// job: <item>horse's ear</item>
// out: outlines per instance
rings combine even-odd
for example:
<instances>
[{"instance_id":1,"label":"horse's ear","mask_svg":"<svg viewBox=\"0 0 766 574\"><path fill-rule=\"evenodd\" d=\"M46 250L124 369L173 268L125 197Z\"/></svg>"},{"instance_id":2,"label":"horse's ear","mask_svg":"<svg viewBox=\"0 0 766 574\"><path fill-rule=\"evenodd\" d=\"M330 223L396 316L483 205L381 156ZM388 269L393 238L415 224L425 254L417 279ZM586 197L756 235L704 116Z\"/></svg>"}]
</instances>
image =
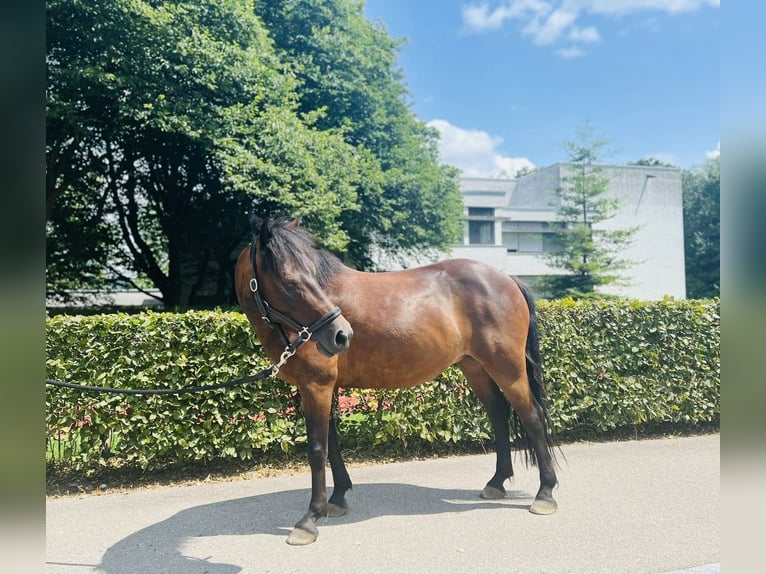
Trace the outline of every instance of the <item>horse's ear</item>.
<instances>
[{"instance_id":1,"label":"horse's ear","mask_svg":"<svg viewBox=\"0 0 766 574\"><path fill-rule=\"evenodd\" d=\"M251 228L255 234L259 233L262 226L265 220L257 215L253 214L250 218L250 222Z\"/></svg>"},{"instance_id":2,"label":"horse's ear","mask_svg":"<svg viewBox=\"0 0 766 574\"><path fill-rule=\"evenodd\" d=\"M262 219L261 222L260 228L258 232L260 245L263 246L267 244L271 238L272 234L268 219Z\"/></svg>"},{"instance_id":3,"label":"horse's ear","mask_svg":"<svg viewBox=\"0 0 766 574\"><path fill-rule=\"evenodd\" d=\"M295 218L288 223L286 227L293 229L298 229L296 228L300 227L302 217L300 214L299 216Z\"/></svg>"}]
</instances>

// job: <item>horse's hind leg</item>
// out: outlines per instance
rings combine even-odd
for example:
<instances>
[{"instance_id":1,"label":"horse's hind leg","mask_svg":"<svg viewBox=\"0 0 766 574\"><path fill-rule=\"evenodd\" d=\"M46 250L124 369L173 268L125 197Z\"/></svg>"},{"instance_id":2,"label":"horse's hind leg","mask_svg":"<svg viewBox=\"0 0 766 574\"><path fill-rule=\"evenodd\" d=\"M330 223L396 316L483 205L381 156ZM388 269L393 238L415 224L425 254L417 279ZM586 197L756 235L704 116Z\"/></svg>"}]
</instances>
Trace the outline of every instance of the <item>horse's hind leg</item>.
<instances>
[{"instance_id":1,"label":"horse's hind leg","mask_svg":"<svg viewBox=\"0 0 766 574\"><path fill-rule=\"evenodd\" d=\"M488 366L489 371L521 421L529 438L536 463L539 468L540 486L534 502L530 508L530 512L537 514L551 514L557 510L557 504L552 495L552 491L557 482L553 459L549 445L544 413L542 408L534 398L524 366L509 371L518 375L514 376L497 371ZM522 359L520 365L524 364Z\"/></svg>"},{"instance_id":2,"label":"horse's hind leg","mask_svg":"<svg viewBox=\"0 0 766 574\"><path fill-rule=\"evenodd\" d=\"M486 410L492 423L495 439L496 463L496 471L481 493L481 497L487 499L494 499L503 498L505 494L504 481L513 476L509 427L510 407L499 388L479 363L470 357L466 357L458 363L470 386Z\"/></svg>"},{"instance_id":3,"label":"horse's hind leg","mask_svg":"<svg viewBox=\"0 0 766 574\"><path fill-rule=\"evenodd\" d=\"M328 450L328 456L331 468L333 479L333 493L329 499L328 504L328 516L334 517L345 515L348 508L345 499L346 492L352 488L352 483L345 466L340 450L336 417L332 416L329 423Z\"/></svg>"}]
</instances>

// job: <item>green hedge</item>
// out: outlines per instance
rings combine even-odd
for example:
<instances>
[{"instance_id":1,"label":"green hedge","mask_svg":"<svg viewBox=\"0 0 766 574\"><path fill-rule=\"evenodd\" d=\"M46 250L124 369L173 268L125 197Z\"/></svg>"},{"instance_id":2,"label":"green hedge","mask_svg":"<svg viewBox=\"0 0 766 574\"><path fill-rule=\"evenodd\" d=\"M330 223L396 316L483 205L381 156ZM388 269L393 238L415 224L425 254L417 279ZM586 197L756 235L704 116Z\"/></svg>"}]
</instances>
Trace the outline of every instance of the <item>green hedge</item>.
<instances>
[{"instance_id":1,"label":"green hedge","mask_svg":"<svg viewBox=\"0 0 766 574\"><path fill-rule=\"evenodd\" d=\"M598 432L625 427L669 423L699 424L716 420L720 411L719 301L671 301L645 303L615 300L538 302L541 341L553 422L556 432L583 431ZM49 386L46 394L47 459L87 471L111 460L152 469L170 463L230 458L251 459L264 452L290 451L306 440L296 389L278 379L273 378L241 387L193 395L142 397L91 394ZM180 314L144 312L136 315L54 316L47 320L47 376L53 379L116 387L175 388L229 380L264 369L268 362L243 315L232 312L191 312ZM399 445L491 440L491 427L483 411L456 368L450 368L429 384L401 391L342 390L339 397L341 443L344 448L369 448L390 443Z\"/></svg>"},{"instance_id":2,"label":"green hedge","mask_svg":"<svg viewBox=\"0 0 766 574\"><path fill-rule=\"evenodd\" d=\"M650 302L626 301L562 301L538 303L546 374L555 427L560 430L586 429L604 431L632 425L671 423L696 424L716 420L720 413L720 302L699 300Z\"/></svg>"}]
</instances>

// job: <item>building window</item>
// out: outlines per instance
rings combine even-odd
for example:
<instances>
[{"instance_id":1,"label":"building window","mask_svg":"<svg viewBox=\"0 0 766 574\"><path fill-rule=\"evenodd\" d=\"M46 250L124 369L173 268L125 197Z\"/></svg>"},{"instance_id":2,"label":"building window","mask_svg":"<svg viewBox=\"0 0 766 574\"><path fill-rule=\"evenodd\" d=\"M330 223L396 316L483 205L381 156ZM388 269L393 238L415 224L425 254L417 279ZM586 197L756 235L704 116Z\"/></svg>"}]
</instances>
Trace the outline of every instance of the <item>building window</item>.
<instances>
[{"instance_id":1,"label":"building window","mask_svg":"<svg viewBox=\"0 0 766 574\"><path fill-rule=\"evenodd\" d=\"M474 207L468 207L468 217L489 217L494 218L494 208Z\"/></svg>"},{"instance_id":2,"label":"building window","mask_svg":"<svg viewBox=\"0 0 766 574\"><path fill-rule=\"evenodd\" d=\"M521 221L507 221L502 223L502 244L506 247L508 252L529 253L539 253L555 251L559 249L558 243L554 234L556 224L551 224L547 222Z\"/></svg>"},{"instance_id":3,"label":"building window","mask_svg":"<svg viewBox=\"0 0 766 574\"><path fill-rule=\"evenodd\" d=\"M468 228L469 244L474 245L495 245L495 233L494 208L472 207L468 207Z\"/></svg>"},{"instance_id":4,"label":"building window","mask_svg":"<svg viewBox=\"0 0 766 574\"><path fill-rule=\"evenodd\" d=\"M474 221L469 221L469 244L489 244L494 245L495 241L494 224L493 222Z\"/></svg>"}]
</instances>

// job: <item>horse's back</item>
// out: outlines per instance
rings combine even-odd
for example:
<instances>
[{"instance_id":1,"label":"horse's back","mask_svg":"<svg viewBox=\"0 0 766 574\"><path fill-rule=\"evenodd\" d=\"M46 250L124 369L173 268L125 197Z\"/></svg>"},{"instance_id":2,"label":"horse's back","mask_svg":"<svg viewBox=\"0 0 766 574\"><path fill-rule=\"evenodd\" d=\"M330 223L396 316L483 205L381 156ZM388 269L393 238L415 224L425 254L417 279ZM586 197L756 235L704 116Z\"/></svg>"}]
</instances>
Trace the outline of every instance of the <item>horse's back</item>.
<instances>
[{"instance_id":1,"label":"horse's back","mask_svg":"<svg viewBox=\"0 0 766 574\"><path fill-rule=\"evenodd\" d=\"M451 259L412 269L381 273L350 272L341 285L336 286L336 301L354 329L354 340L349 350L339 358L339 386L394 388L418 384L434 377L466 355L474 355L487 337L498 339L517 314L522 322L528 320L526 305L513 279L492 267L472 259Z\"/></svg>"},{"instance_id":2,"label":"horse's back","mask_svg":"<svg viewBox=\"0 0 766 574\"><path fill-rule=\"evenodd\" d=\"M520 306L526 308L523 296L516 281L497 268L476 260L465 258L457 258L442 261L411 270L439 277L440 289L448 292L453 305L452 313L457 316L464 315L473 323L478 319L494 321L496 319L502 320Z\"/></svg>"}]
</instances>

